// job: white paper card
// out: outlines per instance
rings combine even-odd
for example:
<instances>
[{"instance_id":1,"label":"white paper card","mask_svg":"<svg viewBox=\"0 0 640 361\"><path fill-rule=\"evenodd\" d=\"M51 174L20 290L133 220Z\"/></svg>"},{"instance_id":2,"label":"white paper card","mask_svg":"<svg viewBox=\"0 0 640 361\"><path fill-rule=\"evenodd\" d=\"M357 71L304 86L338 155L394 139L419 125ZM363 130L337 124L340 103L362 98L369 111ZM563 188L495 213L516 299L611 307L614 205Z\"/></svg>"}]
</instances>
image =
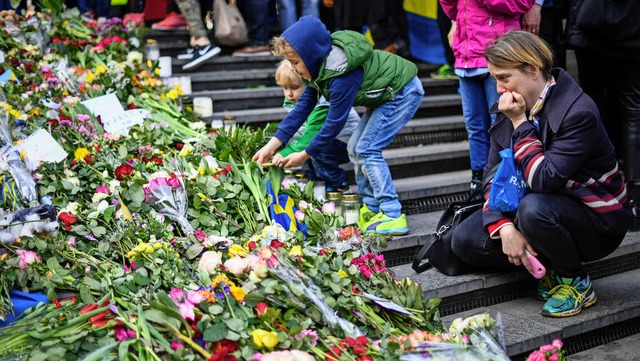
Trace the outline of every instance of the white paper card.
<instances>
[{"instance_id":1,"label":"white paper card","mask_svg":"<svg viewBox=\"0 0 640 361\"><path fill-rule=\"evenodd\" d=\"M100 119L106 132L114 134L126 135L132 126L138 124L142 124L144 118L149 114L146 111L137 109L125 111L117 97L114 93L83 101L82 104L88 108L95 117L100 116Z\"/></svg>"},{"instance_id":2,"label":"white paper card","mask_svg":"<svg viewBox=\"0 0 640 361\"><path fill-rule=\"evenodd\" d=\"M41 161L58 163L66 158L67 154L57 141L53 138L49 132L43 129L39 129L24 140L18 147L22 151L26 154L27 159L34 164L36 164Z\"/></svg>"},{"instance_id":3,"label":"white paper card","mask_svg":"<svg viewBox=\"0 0 640 361\"><path fill-rule=\"evenodd\" d=\"M361 295L373 301L378 305L383 308L394 311L400 313L410 315L414 315L401 306L393 302L377 296L367 293L363 292Z\"/></svg>"}]
</instances>

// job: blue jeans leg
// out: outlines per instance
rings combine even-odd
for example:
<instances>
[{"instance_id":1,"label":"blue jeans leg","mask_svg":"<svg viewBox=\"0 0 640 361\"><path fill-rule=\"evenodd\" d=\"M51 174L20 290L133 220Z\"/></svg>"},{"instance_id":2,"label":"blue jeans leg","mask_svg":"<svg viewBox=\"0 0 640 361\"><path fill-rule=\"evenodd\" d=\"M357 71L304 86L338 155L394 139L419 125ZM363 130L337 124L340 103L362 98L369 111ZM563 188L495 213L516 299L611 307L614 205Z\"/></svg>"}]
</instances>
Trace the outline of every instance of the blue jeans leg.
<instances>
[{"instance_id":1,"label":"blue jeans leg","mask_svg":"<svg viewBox=\"0 0 640 361\"><path fill-rule=\"evenodd\" d=\"M297 16L296 1L294 0L278 0L278 10L281 28L282 33L283 32L294 24L297 20Z\"/></svg>"},{"instance_id":2,"label":"blue jeans leg","mask_svg":"<svg viewBox=\"0 0 640 361\"><path fill-rule=\"evenodd\" d=\"M497 102L499 95L496 89L496 81L488 74L471 77L459 77L462 99L463 115L468 133L471 167L474 171L483 170L487 162L490 143L488 131L495 118L495 114L490 115L489 110L492 105Z\"/></svg>"},{"instance_id":3,"label":"blue jeans leg","mask_svg":"<svg viewBox=\"0 0 640 361\"><path fill-rule=\"evenodd\" d=\"M319 1L317 0L302 0L302 16L308 16L306 15L313 16L318 18L320 17L319 10Z\"/></svg>"},{"instance_id":4,"label":"blue jeans leg","mask_svg":"<svg viewBox=\"0 0 640 361\"><path fill-rule=\"evenodd\" d=\"M401 208L389 168L382 155L382 149L386 147L413 116L421 103L424 93L421 82L417 76L410 81L394 97L373 110L367 110L352 135L348 144L349 156L354 165L359 193L364 203L373 211L381 211L389 217L395 218L401 216Z\"/></svg>"},{"instance_id":5,"label":"blue jeans leg","mask_svg":"<svg viewBox=\"0 0 640 361\"><path fill-rule=\"evenodd\" d=\"M348 187L348 184L346 180L346 173L339 165L350 162L347 151L346 144L336 139L334 139L328 146L326 151L323 152L316 157L312 158L313 166L318 177L319 178L325 181L326 191L334 191L338 189L344 189Z\"/></svg>"},{"instance_id":6,"label":"blue jeans leg","mask_svg":"<svg viewBox=\"0 0 640 361\"><path fill-rule=\"evenodd\" d=\"M237 4L246 22L248 29L249 44L252 46L267 45L269 42L269 0L240 0Z\"/></svg>"}]
</instances>

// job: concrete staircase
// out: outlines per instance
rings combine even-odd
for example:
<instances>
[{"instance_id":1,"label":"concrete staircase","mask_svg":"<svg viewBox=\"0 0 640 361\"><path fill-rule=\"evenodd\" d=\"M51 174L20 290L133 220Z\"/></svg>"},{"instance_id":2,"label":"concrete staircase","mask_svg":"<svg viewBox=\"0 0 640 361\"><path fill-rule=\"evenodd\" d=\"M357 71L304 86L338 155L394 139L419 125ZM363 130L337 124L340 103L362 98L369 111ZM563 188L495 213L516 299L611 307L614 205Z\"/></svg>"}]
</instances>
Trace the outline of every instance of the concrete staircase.
<instances>
[{"instance_id":1,"label":"concrete staircase","mask_svg":"<svg viewBox=\"0 0 640 361\"><path fill-rule=\"evenodd\" d=\"M532 297L537 282L525 271L507 273L486 272L448 278L433 269L418 275L411 268L412 258L434 230L442 210L449 202L466 198L470 181L469 154L457 81L429 79L429 73L438 67L431 64L419 64L419 74L425 89L425 97L416 115L383 153L394 175L394 181L411 229L411 234L392 240L383 252L398 279L408 277L421 284L426 297L443 299L440 309L443 320L449 322L454 318L484 312L501 315L507 342L507 352L515 360L521 360L533 350L558 338L562 338L571 359L589 360L640 359L637 353L630 352L621 358L605 358L601 356L615 349L623 356L625 345L637 345L640 325L640 232L631 231L620 248L607 258L587 265L598 297L596 305L576 316L563 319L549 319L540 315L541 303ZM204 96L213 99L214 114L205 120L209 122L231 116L238 122L257 127L279 122L287 112L281 107L283 97L274 80L275 67L279 59L269 56L250 58L232 58L229 49L223 49L223 53L191 73L182 72L180 66L185 62L173 59L173 76L191 76L193 96ZM162 33L151 31L146 37L160 40L161 55L175 55L184 49L188 38L186 32ZM575 63L569 59L569 71L575 73Z\"/></svg>"}]
</instances>

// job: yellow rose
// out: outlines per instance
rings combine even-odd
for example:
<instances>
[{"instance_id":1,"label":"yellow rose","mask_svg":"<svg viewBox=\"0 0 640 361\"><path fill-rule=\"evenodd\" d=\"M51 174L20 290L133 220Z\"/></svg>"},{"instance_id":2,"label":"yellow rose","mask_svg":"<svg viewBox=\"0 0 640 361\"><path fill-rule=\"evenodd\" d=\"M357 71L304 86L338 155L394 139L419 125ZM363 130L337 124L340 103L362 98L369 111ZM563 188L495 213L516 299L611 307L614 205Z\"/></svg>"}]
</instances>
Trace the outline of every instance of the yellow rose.
<instances>
[{"instance_id":1,"label":"yellow rose","mask_svg":"<svg viewBox=\"0 0 640 361\"><path fill-rule=\"evenodd\" d=\"M302 256L302 250L300 245L299 245L292 247L290 251L289 252L289 256Z\"/></svg>"},{"instance_id":2,"label":"yellow rose","mask_svg":"<svg viewBox=\"0 0 640 361\"><path fill-rule=\"evenodd\" d=\"M257 329L251 332L253 341L259 348L264 348L271 349L275 347L278 343L277 333L268 331L261 329Z\"/></svg>"},{"instance_id":3,"label":"yellow rose","mask_svg":"<svg viewBox=\"0 0 640 361\"><path fill-rule=\"evenodd\" d=\"M340 277L340 278L344 278L348 277L348 274L343 270L341 269L337 272Z\"/></svg>"},{"instance_id":4,"label":"yellow rose","mask_svg":"<svg viewBox=\"0 0 640 361\"><path fill-rule=\"evenodd\" d=\"M89 71L86 73L85 80L86 83L91 83L95 80L95 76L94 76L93 72Z\"/></svg>"}]
</instances>

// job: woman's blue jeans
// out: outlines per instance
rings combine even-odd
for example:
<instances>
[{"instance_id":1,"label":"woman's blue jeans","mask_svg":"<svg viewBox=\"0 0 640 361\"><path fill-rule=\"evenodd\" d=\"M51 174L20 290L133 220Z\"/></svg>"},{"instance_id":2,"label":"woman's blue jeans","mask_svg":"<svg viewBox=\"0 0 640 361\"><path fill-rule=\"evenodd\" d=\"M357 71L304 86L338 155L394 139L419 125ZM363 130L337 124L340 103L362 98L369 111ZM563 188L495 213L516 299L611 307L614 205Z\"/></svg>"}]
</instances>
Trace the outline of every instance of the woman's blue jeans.
<instances>
[{"instance_id":1,"label":"woman's blue jeans","mask_svg":"<svg viewBox=\"0 0 640 361\"><path fill-rule=\"evenodd\" d=\"M386 215L393 218L401 216L401 207L388 165L382 155L382 150L389 145L395 136L407 123L414 115L422 101L424 92L421 82L417 76L410 81L391 99L374 109L367 109L353 133L347 145L349 157L353 163L358 190L363 202L374 212L382 211Z\"/></svg>"},{"instance_id":2,"label":"woman's blue jeans","mask_svg":"<svg viewBox=\"0 0 640 361\"><path fill-rule=\"evenodd\" d=\"M489 110L497 101L499 97L495 79L487 73L486 74L470 77L459 77L459 82L461 90L463 114L468 136L471 166L472 171L482 171L487 163L490 144L490 140L488 131L491 125L495 120L495 114L490 115Z\"/></svg>"},{"instance_id":3,"label":"woman's blue jeans","mask_svg":"<svg viewBox=\"0 0 640 361\"><path fill-rule=\"evenodd\" d=\"M296 0L278 0L278 10L280 21L281 28L281 32L283 32L291 26L298 20L296 4ZM302 0L302 9L301 16L305 16L309 15L319 18L319 0Z\"/></svg>"}]
</instances>

